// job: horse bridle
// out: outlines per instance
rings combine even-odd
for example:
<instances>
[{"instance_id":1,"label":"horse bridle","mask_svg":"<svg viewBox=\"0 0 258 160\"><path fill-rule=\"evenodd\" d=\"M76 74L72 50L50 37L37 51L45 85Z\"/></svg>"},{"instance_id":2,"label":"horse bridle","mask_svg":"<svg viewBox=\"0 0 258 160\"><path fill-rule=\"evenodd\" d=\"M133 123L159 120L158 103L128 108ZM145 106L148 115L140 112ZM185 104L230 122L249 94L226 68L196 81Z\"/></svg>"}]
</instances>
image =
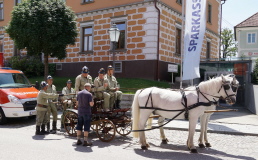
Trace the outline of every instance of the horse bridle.
<instances>
[{"instance_id":1,"label":"horse bridle","mask_svg":"<svg viewBox=\"0 0 258 160\"><path fill-rule=\"evenodd\" d=\"M234 82L230 83L227 81L225 83L224 81L220 88L218 92L219 93L223 86L224 92L225 90L226 97L225 98L221 96L222 98L226 100L233 96L236 96L236 94L235 94L228 95L227 90L230 90L228 89L232 88L232 91L235 93L237 90L239 86L240 85L234 84L232 83Z\"/></svg>"},{"instance_id":2,"label":"horse bridle","mask_svg":"<svg viewBox=\"0 0 258 160\"><path fill-rule=\"evenodd\" d=\"M230 90L228 89L232 88L232 91L235 92L236 92L239 86L238 84L233 84L233 81L231 85L229 82L230 81L226 81L225 83L224 81L220 88L218 92L219 93L222 88L224 89L226 96L225 98L221 96L220 97L216 96L201 92L199 89L198 85L197 88L196 88L198 92L202 94L202 96L210 102L212 102L212 101L208 99L205 95L210 95L208 96L214 97L213 99L215 103L216 101L214 98L217 98L227 100L232 96L236 96L236 94L234 94L228 95L227 90Z\"/></svg>"}]
</instances>

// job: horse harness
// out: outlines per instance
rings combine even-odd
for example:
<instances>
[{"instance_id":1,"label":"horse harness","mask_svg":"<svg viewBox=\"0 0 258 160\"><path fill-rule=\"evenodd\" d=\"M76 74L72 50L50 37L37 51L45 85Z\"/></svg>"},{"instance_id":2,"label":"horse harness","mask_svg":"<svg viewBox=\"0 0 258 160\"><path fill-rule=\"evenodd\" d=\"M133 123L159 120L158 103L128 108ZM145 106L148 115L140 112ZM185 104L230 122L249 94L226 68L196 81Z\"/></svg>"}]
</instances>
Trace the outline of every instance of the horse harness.
<instances>
[{"instance_id":1,"label":"horse harness","mask_svg":"<svg viewBox=\"0 0 258 160\"><path fill-rule=\"evenodd\" d=\"M170 122L180 115L184 112L185 112L185 119L188 120L189 112L189 110L193 109L200 106L205 106L218 105L218 101L217 101L213 98L214 101L210 101L205 95L205 94L213 97L218 98L226 99L232 96L233 96L237 95L235 94L228 95L227 91L225 90L229 90L231 86L233 92L236 92L238 88L238 85L230 84L228 82L221 84L221 87L218 92L219 93L223 86L223 88L227 96L226 98L210 95L206 93L201 92L198 85L197 87L196 85L197 96L198 94L197 103L187 106L187 98L184 90L180 90L182 95L181 103L184 107L184 109L176 110L168 110L155 107L153 107L152 93L152 89L150 92L148 96L148 98L144 107L138 107L141 109L154 109L153 113L155 110L168 111L175 112L179 112L179 113L165 123L159 126L150 128L151 129L136 130L132 130L132 132L146 131L156 129L162 127ZM199 94L200 94L209 102L199 102ZM149 98L151 101L151 107L147 107L147 105L149 101ZM144 89L143 89L139 92L141 93Z\"/></svg>"},{"instance_id":2,"label":"horse harness","mask_svg":"<svg viewBox=\"0 0 258 160\"><path fill-rule=\"evenodd\" d=\"M144 107L140 107L140 109L154 109L154 113L156 109L157 110L168 111L174 112L181 111L180 114L175 117L175 118L181 114L181 113L185 112L185 119L188 120L189 112L189 110L193 109L200 106L207 106L216 105L218 103L214 98L214 101L210 101L200 90L198 86L196 86L197 96L198 94L197 103L193 104L189 106L187 104L187 98L184 90L180 90L182 95L181 103L184 107L184 109L176 110L169 110L153 107L152 93L152 89L150 92L148 96L148 98ZM204 98L208 100L208 102L199 102L199 94L201 94ZM149 98L151 102L151 107L147 107L148 101L149 103ZM213 96L213 97L220 98L220 97ZM142 92L144 89L140 91Z\"/></svg>"}]
</instances>

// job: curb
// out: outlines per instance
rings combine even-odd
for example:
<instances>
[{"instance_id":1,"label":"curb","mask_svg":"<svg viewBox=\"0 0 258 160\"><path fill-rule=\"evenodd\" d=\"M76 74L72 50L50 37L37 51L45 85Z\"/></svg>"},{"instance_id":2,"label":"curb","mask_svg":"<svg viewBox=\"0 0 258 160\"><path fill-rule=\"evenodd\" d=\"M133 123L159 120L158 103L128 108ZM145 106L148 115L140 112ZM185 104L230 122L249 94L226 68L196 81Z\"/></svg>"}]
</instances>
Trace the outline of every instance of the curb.
<instances>
[{"instance_id":1,"label":"curb","mask_svg":"<svg viewBox=\"0 0 258 160\"><path fill-rule=\"evenodd\" d=\"M239 132L227 131L211 130L206 131L209 133L227 134L236 135L252 136L258 136L258 133L247 133ZM172 130L187 131L188 131L188 128L184 128L168 127L162 127L165 129ZM199 132L200 132L200 129L197 129L194 131Z\"/></svg>"}]
</instances>

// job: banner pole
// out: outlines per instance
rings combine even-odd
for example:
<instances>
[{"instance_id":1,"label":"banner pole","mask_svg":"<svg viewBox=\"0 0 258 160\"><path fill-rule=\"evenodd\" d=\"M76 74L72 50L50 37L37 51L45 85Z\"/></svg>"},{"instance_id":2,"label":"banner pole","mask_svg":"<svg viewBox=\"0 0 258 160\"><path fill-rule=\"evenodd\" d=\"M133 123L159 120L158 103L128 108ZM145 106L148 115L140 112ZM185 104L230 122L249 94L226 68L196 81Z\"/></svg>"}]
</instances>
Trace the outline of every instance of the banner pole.
<instances>
[{"instance_id":1,"label":"banner pole","mask_svg":"<svg viewBox=\"0 0 258 160\"><path fill-rule=\"evenodd\" d=\"M180 90L182 87L182 76L183 62L184 46L184 42L183 37L185 30L185 26L184 28L185 22L185 17L184 19L185 15L185 0L182 0L182 23L181 38L181 60L180 75Z\"/></svg>"}]
</instances>

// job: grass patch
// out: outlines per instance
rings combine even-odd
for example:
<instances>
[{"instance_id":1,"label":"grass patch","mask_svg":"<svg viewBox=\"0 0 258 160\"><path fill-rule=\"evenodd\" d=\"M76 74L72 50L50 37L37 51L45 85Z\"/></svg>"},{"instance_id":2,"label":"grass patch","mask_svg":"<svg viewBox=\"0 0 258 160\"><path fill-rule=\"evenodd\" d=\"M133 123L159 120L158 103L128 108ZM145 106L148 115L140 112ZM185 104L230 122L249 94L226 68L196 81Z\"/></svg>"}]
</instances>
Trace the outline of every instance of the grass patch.
<instances>
[{"instance_id":1,"label":"grass patch","mask_svg":"<svg viewBox=\"0 0 258 160\"><path fill-rule=\"evenodd\" d=\"M138 89L146 88L156 86L154 87L165 88L170 88L170 86L168 82L162 82L151 80L142 79L132 78L117 78L118 81L120 85L121 89L122 92L130 94L134 94Z\"/></svg>"},{"instance_id":2,"label":"grass patch","mask_svg":"<svg viewBox=\"0 0 258 160\"><path fill-rule=\"evenodd\" d=\"M161 88L170 88L170 86L168 82L162 82L151 80L142 79L132 78L117 78L118 81L120 85L120 90L124 93L129 94L133 94L137 91L136 90L144 88L153 87L153 86ZM68 79L71 79L73 83L73 88L75 84L75 78L77 77L54 77L54 81L53 84L57 87L57 91L61 91L63 87L65 87ZM44 80L44 77L34 77L29 79L32 84L36 84L35 83L37 80L39 83Z\"/></svg>"}]
</instances>

